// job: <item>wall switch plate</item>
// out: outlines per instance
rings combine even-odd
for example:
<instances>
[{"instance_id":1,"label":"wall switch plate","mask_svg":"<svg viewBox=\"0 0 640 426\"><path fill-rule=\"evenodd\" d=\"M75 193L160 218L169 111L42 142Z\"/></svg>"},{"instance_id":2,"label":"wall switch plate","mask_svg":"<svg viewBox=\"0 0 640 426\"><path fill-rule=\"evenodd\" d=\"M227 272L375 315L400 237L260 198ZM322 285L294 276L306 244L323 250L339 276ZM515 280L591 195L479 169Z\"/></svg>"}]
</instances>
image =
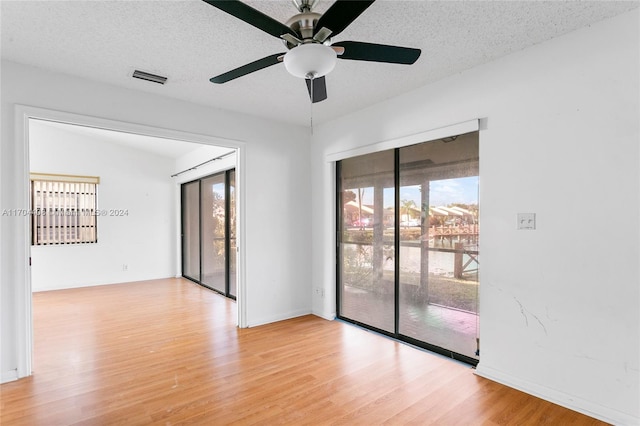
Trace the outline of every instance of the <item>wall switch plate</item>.
<instances>
[{"instance_id":1,"label":"wall switch plate","mask_svg":"<svg viewBox=\"0 0 640 426\"><path fill-rule=\"evenodd\" d=\"M517 213L517 230L535 230L536 228L535 217L535 213Z\"/></svg>"}]
</instances>

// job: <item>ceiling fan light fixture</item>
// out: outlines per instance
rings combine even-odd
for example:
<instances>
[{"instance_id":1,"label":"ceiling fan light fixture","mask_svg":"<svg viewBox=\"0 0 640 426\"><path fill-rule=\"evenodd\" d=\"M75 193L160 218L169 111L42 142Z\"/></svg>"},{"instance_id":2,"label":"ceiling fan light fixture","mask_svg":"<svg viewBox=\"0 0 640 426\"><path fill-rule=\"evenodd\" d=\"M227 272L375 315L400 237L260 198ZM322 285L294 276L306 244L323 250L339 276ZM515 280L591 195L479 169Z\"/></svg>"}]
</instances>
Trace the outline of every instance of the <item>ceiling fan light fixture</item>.
<instances>
[{"instance_id":1,"label":"ceiling fan light fixture","mask_svg":"<svg viewBox=\"0 0 640 426\"><path fill-rule=\"evenodd\" d=\"M334 69L337 59L337 54L331 47L317 43L310 43L297 46L285 54L284 59L284 65L288 72L294 76L301 78L316 78L324 76Z\"/></svg>"}]
</instances>

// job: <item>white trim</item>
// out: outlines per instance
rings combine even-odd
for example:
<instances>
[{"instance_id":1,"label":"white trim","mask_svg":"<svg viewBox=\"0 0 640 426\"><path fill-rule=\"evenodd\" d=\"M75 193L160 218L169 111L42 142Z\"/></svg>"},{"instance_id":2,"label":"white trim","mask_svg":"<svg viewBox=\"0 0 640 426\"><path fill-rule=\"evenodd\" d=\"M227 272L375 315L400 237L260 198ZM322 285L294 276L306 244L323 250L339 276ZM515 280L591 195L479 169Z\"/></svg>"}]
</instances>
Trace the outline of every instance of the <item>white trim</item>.
<instances>
[{"instance_id":1,"label":"white trim","mask_svg":"<svg viewBox=\"0 0 640 426\"><path fill-rule=\"evenodd\" d=\"M312 314L316 316L324 319L330 321L332 321L336 319L336 317L335 313L331 315L326 315L322 313L313 311Z\"/></svg>"},{"instance_id":2,"label":"white trim","mask_svg":"<svg viewBox=\"0 0 640 426\"><path fill-rule=\"evenodd\" d=\"M9 370L2 373L2 375L0 379L0 384L18 380L18 376L17 369L12 369L14 370Z\"/></svg>"},{"instance_id":3,"label":"white trim","mask_svg":"<svg viewBox=\"0 0 640 426\"><path fill-rule=\"evenodd\" d=\"M234 148L237 156L236 175L236 188L238 188L238 199L236 207L238 248L237 265L238 295L237 300L238 316L237 320L240 327L246 327L246 301L242 296L246 294L245 271L245 250L244 213L245 143L241 141L209 135L196 134L182 131L119 121L23 105L15 105L15 140L17 156L22 157L22 164L18 164L18 175L22 175L22 183L25 189L17 198L21 204L18 208L29 208L28 184L29 180L29 140L28 127L30 118L84 126L188 142ZM15 301L16 305L16 321L17 364L16 379L32 375L33 338L32 293L29 262L30 251L29 226L29 218L25 217L21 226L24 226L24 250L16 255L16 269L24 271L25 283L16 283ZM12 377L7 371L2 377L2 381Z\"/></svg>"},{"instance_id":4,"label":"white trim","mask_svg":"<svg viewBox=\"0 0 640 426\"><path fill-rule=\"evenodd\" d=\"M640 418L604 406L591 401L585 400L572 395L512 376L489 367L484 367L480 361L474 373L479 376L502 384L553 403L581 413L611 424L622 425L636 425L640 424Z\"/></svg>"},{"instance_id":5,"label":"white trim","mask_svg":"<svg viewBox=\"0 0 640 426\"><path fill-rule=\"evenodd\" d=\"M237 252L236 261L236 292L238 327L243 328L248 328L248 315L247 311L248 301L248 293L246 290L246 244L245 225L246 221L245 206L245 180L246 158L244 145L237 148L237 157L235 177L236 193L236 248Z\"/></svg>"},{"instance_id":6,"label":"white trim","mask_svg":"<svg viewBox=\"0 0 640 426\"><path fill-rule=\"evenodd\" d=\"M286 320L306 315L313 314L309 309L300 309L284 313L275 315L271 315L260 318L254 321L246 327L255 327L272 323Z\"/></svg>"},{"instance_id":7,"label":"white trim","mask_svg":"<svg viewBox=\"0 0 640 426\"><path fill-rule=\"evenodd\" d=\"M331 302L327 303L327 299L323 299L323 309L324 313L323 318L332 320L336 318L337 314L337 299L336 294L337 290L337 265L335 260L337 253L337 218L336 214L337 210L337 197L336 192L337 188L336 175L336 162L329 163L329 175L331 192L328 196L329 203L332 214L330 214L330 229L332 229L331 240L326 248L329 259L334 259L328 266L324 266L329 274L330 289L325 289L325 295L329 295Z\"/></svg>"},{"instance_id":8,"label":"white trim","mask_svg":"<svg viewBox=\"0 0 640 426\"><path fill-rule=\"evenodd\" d=\"M455 136L480 130L479 129L479 119L474 119L433 129L415 134L378 142L344 151L330 153L326 155L326 162L333 162L356 156L402 147L447 137Z\"/></svg>"},{"instance_id":9,"label":"white trim","mask_svg":"<svg viewBox=\"0 0 640 426\"><path fill-rule=\"evenodd\" d=\"M17 250L14 267L18 271L23 270L24 285L20 286L15 290L16 324L16 335L17 377L22 378L32 375L33 344L32 286L31 282L30 253L31 244L29 232L30 217L26 214L19 223L22 233L23 251ZM15 123L16 153L20 156L20 147L22 147L22 172L21 187L22 191L17 195L19 209L30 210L29 188L30 180L29 149L29 117L24 114L22 107L16 104L15 109ZM24 291L18 291L21 286ZM19 278L16 283L20 282Z\"/></svg>"}]
</instances>

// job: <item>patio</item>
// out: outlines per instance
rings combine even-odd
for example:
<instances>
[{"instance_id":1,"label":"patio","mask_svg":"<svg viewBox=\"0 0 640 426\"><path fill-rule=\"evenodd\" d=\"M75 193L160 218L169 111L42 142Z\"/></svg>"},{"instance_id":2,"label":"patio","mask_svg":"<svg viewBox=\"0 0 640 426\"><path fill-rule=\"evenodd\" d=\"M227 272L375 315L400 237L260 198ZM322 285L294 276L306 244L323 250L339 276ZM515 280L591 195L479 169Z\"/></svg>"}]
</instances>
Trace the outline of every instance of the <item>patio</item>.
<instances>
[{"instance_id":1,"label":"patio","mask_svg":"<svg viewBox=\"0 0 640 426\"><path fill-rule=\"evenodd\" d=\"M453 351L472 358L479 359L476 355L479 318L476 313L421 300L423 298L411 296L408 291L401 291L399 331L402 335ZM390 332L394 332L394 295L392 291L381 292L345 285L344 290L341 294L341 316L365 324ZM433 285L436 294L438 287L451 287L451 283L441 281L439 286L434 282L439 279L434 276Z\"/></svg>"}]
</instances>

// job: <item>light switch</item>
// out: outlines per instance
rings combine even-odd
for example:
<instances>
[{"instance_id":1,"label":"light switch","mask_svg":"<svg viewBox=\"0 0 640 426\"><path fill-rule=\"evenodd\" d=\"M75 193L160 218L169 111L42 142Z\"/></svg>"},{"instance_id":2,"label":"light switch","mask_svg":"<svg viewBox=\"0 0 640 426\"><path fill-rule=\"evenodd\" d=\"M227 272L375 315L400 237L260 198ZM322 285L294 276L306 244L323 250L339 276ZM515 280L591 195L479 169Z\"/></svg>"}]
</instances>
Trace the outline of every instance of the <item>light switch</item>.
<instances>
[{"instance_id":1,"label":"light switch","mask_svg":"<svg viewBox=\"0 0 640 426\"><path fill-rule=\"evenodd\" d=\"M535 213L517 213L517 230L536 230L535 223Z\"/></svg>"}]
</instances>

